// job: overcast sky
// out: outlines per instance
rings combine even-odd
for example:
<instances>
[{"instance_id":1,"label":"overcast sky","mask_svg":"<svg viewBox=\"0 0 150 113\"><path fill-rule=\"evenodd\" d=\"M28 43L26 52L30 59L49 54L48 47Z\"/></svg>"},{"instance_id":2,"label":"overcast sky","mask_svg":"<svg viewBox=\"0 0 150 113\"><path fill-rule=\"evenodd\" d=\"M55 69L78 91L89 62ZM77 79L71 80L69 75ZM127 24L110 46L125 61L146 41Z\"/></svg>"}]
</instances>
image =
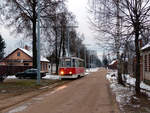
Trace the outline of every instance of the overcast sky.
<instances>
[{"instance_id":1,"label":"overcast sky","mask_svg":"<svg viewBox=\"0 0 150 113\"><path fill-rule=\"evenodd\" d=\"M87 10L88 6L88 0L68 0L68 3L67 4L70 11L74 13L73 14L76 16L77 22L78 20L79 26L78 31L84 34L86 39L85 38L85 43L89 43L93 44L91 43L95 42L93 38L94 38L93 33L90 28L90 26L88 18L89 14L88 13L88 8Z\"/></svg>"},{"instance_id":2,"label":"overcast sky","mask_svg":"<svg viewBox=\"0 0 150 113\"><path fill-rule=\"evenodd\" d=\"M85 39L84 43L90 45L88 44L92 45L88 47L91 49L97 49L100 47L96 46L97 39L96 41L94 33L94 31L90 29L90 24L88 19L88 15L89 17L90 15L88 12L88 0L68 0L68 3L67 4L70 11L73 12L76 17L77 20L79 24L79 26L77 30L82 33L84 34L85 38ZM102 55L102 52L104 51L100 50L98 52L99 55Z\"/></svg>"},{"instance_id":3,"label":"overcast sky","mask_svg":"<svg viewBox=\"0 0 150 113\"><path fill-rule=\"evenodd\" d=\"M88 19L88 15L89 17L87 8L88 6L88 0L68 0L67 5L70 11L75 15L77 20L79 24L79 27L77 29L79 32L84 34L85 38L84 43L90 45L88 44L95 46L96 43L93 32L90 28L90 25ZM19 37L15 37L17 36L11 34L9 31L9 29L3 28L5 27L1 24L0 23L1 31L0 29L0 34L2 35L6 42L7 46L7 51L5 52L9 52L11 51L17 47L16 44L19 39ZM100 54L101 54L100 50L99 53ZM93 48L96 49L96 48L97 47ZM92 48L94 47L89 47Z\"/></svg>"}]
</instances>

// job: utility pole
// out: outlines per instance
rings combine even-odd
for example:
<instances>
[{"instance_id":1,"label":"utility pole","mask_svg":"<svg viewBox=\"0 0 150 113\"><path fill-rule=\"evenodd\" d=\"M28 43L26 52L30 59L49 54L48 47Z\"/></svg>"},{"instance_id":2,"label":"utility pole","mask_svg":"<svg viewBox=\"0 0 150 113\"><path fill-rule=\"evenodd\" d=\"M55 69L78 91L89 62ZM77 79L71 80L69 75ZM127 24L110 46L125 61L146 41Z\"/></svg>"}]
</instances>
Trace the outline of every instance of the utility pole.
<instances>
[{"instance_id":1,"label":"utility pole","mask_svg":"<svg viewBox=\"0 0 150 113\"><path fill-rule=\"evenodd\" d=\"M55 13L55 27L54 25L55 33L55 39L56 37L55 44L55 50L56 48L55 52L56 56L55 60L56 64L56 74L58 74L58 68L59 64L58 55L58 38L57 25L57 15Z\"/></svg>"},{"instance_id":2,"label":"utility pole","mask_svg":"<svg viewBox=\"0 0 150 113\"><path fill-rule=\"evenodd\" d=\"M70 57L70 51L69 38L69 29L67 27L67 31L68 43L68 57Z\"/></svg>"},{"instance_id":3,"label":"utility pole","mask_svg":"<svg viewBox=\"0 0 150 113\"><path fill-rule=\"evenodd\" d=\"M37 32L38 30L37 44L37 84L40 84L40 77L41 79L40 72L40 67L41 69L40 62L40 1L38 0L38 24L37 28L38 26L37 30L38 28Z\"/></svg>"},{"instance_id":4,"label":"utility pole","mask_svg":"<svg viewBox=\"0 0 150 113\"><path fill-rule=\"evenodd\" d=\"M78 46L78 56L80 59L80 48Z\"/></svg>"},{"instance_id":5,"label":"utility pole","mask_svg":"<svg viewBox=\"0 0 150 113\"><path fill-rule=\"evenodd\" d=\"M67 32L68 42L67 40L68 44L67 43L68 47L67 50L68 48L68 57L70 57L70 48L69 41L70 43L69 38L70 40L69 35L69 28L77 28L79 26L66 26L67 28Z\"/></svg>"},{"instance_id":6,"label":"utility pole","mask_svg":"<svg viewBox=\"0 0 150 113\"><path fill-rule=\"evenodd\" d=\"M85 69L86 67L86 49L84 49L84 53L85 65Z\"/></svg>"}]
</instances>

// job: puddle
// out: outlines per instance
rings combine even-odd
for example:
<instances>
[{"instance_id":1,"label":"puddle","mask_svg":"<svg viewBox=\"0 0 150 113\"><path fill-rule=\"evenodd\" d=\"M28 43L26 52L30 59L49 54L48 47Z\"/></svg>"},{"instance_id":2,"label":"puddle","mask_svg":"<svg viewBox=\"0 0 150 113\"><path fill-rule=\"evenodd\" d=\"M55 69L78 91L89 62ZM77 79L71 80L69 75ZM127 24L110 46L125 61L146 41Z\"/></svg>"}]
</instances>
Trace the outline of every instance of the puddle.
<instances>
[{"instance_id":1,"label":"puddle","mask_svg":"<svg viewBox=\"0 0 150 113\"><path fill-rule=\"evenodd\" d=\"M20 106L8 112L9 113L15 113L20 112L24 110L29 106L25 105L22 105L24 106Z\"/></svg>"},{"instance_id":2,"label":"puddle","mask_svg":"<svg viewBox=\"0 0 150 113\"><path fill-rule=\"evenodd\" d=\"M58 91L59 91L64 89L68 86L64 85L59 87L55 90Z\"/></svg>"},{"instance_id":3,"label":"puddle","mask_svg":"<svg viewBox=\"0 0 150 113\"><path fill-rule=\"evenodd\" d=\"M33 98L33 100L38 101L40 101L44 99L42 98Z\"/></svg>"},{"instance_id":4,"label":"puddle","mask_svg":"<svg viewBox=\"0 0 150 113\"><path fill-rule=\"evenodd\" d=\"M57 92L66 88L68 87L65 85L59 87L53 91L49 92L51 93L45 94L45 96L49 96Z\"/></svg>"},{"instance_id":5,"label":"puddle","mask_svg":"<svg viewBox=\"0 0 150 113\"><path fill-rule=\"evenodd\" d=\"M58 88L51 92L49 92L51 93L46 95L49 95L54 94L55 93L66 88L68 86L64 85L59 87Z\"/></svg>"},{"instance_id":6,"label":"puddle","mask_svg":"<svg viewBox=\"0 0 150 113\"><path fill-rule=\"evenodd\" d=\"M47 86L39 88L39 89L43 90L41 89L46 89L50 86Z\"/></svg>"}]
</instances>

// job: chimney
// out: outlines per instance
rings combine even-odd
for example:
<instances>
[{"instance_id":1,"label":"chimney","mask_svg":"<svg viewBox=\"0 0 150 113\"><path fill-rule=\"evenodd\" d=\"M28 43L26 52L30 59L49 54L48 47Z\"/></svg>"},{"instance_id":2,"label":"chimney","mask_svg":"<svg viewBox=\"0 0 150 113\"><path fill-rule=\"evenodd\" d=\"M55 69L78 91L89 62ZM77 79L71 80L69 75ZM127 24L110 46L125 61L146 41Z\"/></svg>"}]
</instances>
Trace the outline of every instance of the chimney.
<instances>
[{"instance_id":1,"label":"chimney","mask_svg":"<svg viewBox=\"0 0 150 113\"><path fill-rule=\"evenodd\" d=\"M25 49L29 51L29 48L26 44L24 48Z\"/></svg>"}]
</instances>

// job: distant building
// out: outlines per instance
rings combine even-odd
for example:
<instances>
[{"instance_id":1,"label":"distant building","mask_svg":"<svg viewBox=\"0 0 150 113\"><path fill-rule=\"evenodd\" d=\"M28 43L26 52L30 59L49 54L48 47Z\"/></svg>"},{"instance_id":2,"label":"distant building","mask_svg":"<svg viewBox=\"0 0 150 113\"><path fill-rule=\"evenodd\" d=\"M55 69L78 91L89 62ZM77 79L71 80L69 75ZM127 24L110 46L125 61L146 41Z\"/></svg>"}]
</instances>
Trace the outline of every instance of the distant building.
<instances>
[{"instance_id":1,"label":"distant building","mask_svg":"<svg viewBox=\"0 0 150 113\"><path fill-rule=\"evenodd\" d=\"M117 60L113 60L108 66L109 69L115 69L116 71L118 62Z\"/></svg>"},{"instance_id":2,"label":"distant building","mask_svg":"<svg viewBox=\"0 0 150 113\"><path fill-rule=\"evenodd\" d=\"M24 49L22 48L18 48L5 57L1 62L0 60L0 65L9 66L30 66L34 65L32 63L32 52L28 50L28 48L26 45ZM43 71L48 72L49 66L49 60L46 58L42 56L41 57L40 61L41 65L41 71Z\"/></svg>"},{"instance_id":3,"label":"distant building","mask_svg":"<svg viewBox=\"0 0 150 113\"><path fill-rule=\"evenodd\" d=\"M150 43L147 44L143 47L141 49L141 54L142 52L141 57L141 75L144 80L150 80Z\"/></svg>"}]
</instances>

